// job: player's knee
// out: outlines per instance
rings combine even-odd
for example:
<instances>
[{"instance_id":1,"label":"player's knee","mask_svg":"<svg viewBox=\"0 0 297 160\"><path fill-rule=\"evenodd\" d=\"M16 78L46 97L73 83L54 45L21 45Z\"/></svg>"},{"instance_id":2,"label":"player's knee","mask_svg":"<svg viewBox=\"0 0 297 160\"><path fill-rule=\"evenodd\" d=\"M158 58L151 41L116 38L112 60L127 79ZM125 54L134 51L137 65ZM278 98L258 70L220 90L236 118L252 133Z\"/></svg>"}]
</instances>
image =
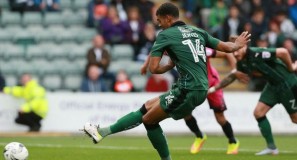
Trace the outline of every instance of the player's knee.
<instances>
[{"instance_id":1,"label":"player's knee","mask_svg":"<svg viewBox=\"0 0 297 160\"><path fill-rule=\"evenodd\" d=\"M191 114L184 117L185 122L186 121L189 120L193 118L193 116Z\"/></svg>"},{"instance_id":2,"label":"player's knee","mask_svg":"<svg viewBox=\"0 0 297 160\"><path fill-rule=\"evenodd\" d=\"M216 122L222 126L228 121L224 118L217 118L216 120L218 121Z\"/></svg>"},{"instance_id":3,"label":"player's knee","mask_svg":"<svg viewBox=\"0 0 297 160\"><path fill-rule=\"evenodd\" d=\"M266 115L256 110L254 112L254 117L257 119L265 116Z\"/></svg>"},{"instance_id":4,"label":"player's knee","mask_svg":"<svg viewBox=\"0 0 297 160\"><path fill-rule=\"evenodd\" d=\"M143 116L142 119L143 124L146 125L151 125L155 123L147 116Z\"/></svg>"},{"instance_id":5,"label":"player's knee","mask_svg":"<svg viewBox=\"0 0 297 160\"><path fill-rule=\"evenodd\" d=\"M152 105L154 101L153 100L149 100L145 102L145 106L151 106Z\"/></svg>"},{"instance_id":6,"label":"player's knee","mask_svg":"<svg viewBox=\"0 0 297 160\"><path fill-rule=\"evenodd\" d=\"M215 116L217 123L221 125L221 126L225 124L227 121L224 115L224 112L215 112Z\"/></svg>"},{"instance_id":7,"label":"player's knee","mask_svg":"<svg viewBox=\"0 0 297 160\"><path fill-rule=\"evenodd\" d=\"M152 130L157 128L160 127L159 123L154 123L156 124L144 124L144 125L147 131L148 130Z\"/></svg>"},{"instance_id":8,"label":"player's knee","mask_svg":"<svg viewBox=\"0 0 297 160\"><path fill-rule=\"evenodd\" d=\"M291 120L293 123L297 124L297 117L292 117Z\"/></svg>"}]
</instances>

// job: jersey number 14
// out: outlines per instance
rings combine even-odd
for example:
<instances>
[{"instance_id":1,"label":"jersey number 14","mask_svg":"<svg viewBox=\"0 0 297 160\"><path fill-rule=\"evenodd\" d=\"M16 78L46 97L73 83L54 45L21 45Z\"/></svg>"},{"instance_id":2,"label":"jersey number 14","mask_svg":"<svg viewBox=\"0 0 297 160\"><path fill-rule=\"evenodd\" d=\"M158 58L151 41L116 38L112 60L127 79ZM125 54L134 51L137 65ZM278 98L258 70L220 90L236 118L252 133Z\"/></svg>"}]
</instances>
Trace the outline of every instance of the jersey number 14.
<instances>
[{"instance_id":1,"label":"jersey number 14","mask_svg":"<svg viewBox=\"0 0 297 160\"><path fill-rule=\"evenodd\" d=\"M190 39L188 39L181 42L185 45L188 45L191 51L195 62L199 62L199 57L197 56L201 56L203 59L205 63L206 61L206 56L205 52L204 47L203 45L200 45L200 39L196 39L195 42L196 43L194 47L194 45Z\"/></svg>"}]
</instances>

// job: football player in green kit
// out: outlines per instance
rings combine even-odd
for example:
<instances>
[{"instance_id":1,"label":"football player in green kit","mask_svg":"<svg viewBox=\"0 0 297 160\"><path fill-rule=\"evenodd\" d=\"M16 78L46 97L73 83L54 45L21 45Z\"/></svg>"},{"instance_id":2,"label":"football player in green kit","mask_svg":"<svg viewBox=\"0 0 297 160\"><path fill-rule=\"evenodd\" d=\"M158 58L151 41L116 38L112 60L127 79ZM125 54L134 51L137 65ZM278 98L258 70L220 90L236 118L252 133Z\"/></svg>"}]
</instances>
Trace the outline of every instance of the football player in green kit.
<instances>
[{"instance_id":1,"label":"football player in green kit","mask_svg":"<svg viewBox=\"0 0 297 160\"><path fill-rule=\"evenodd\" d=\"M147 135L153 146L157 151L162 160L171 160L170 154L165 136L159 124L163 120L170 117L176 120L183 118L191 113L196 107L203 103L207 95L208 84L205 49L207 47L226 52L233 52L239 49L245 45L250 41L250 35L248 32L244 32L237 38L235 42L223 42L216 39L211 36L205 31L192 26L187 25L183 22L178 20L179 18L179 11L177 7L171 3L164 3L156 11L157 20L159 24L164 30L160 32L152 48L149 60L149 69L152 74L162 74L176 66L180 76L177 84L168 91L160 96L149 100L138 110L125 115L113 124L107 127L100 128L96 125L88 123L85 124L83 131L91 137L95 143L97 143L107 136L113 134L126 130L131 129L143 123L147 131ZM161 65L160 61L164 53L166 53L171 57L167 65Z\"/></svg>"},{"instance_id":2,"label":"football player in green kit","mask_svg":"<svg viewBox=\"0 0 297 160\"><path fill-rule=\"evenodd\" d=\"M297 77L294 73L297 69L297 61L294 63L292 63L289 52L284 48L264 48L250 47L246 46L234 52L234 55L237 60L237 70L244 73L248 74L250 76L262 76L268 81L262 92L259 100L254 111L254 116L256 119L262 135L265 139L267 144L267 148L255 154L258 155L266 155L268 154L277 155L279 152L274 142L270 124L266 116L267 112L271 109L278 103L281 103L285 108L291 119L293 123L297 123ZM209 94L232 83L236 78L232 72L217 85L209 89Z\"/></svg>"}]
</instances>

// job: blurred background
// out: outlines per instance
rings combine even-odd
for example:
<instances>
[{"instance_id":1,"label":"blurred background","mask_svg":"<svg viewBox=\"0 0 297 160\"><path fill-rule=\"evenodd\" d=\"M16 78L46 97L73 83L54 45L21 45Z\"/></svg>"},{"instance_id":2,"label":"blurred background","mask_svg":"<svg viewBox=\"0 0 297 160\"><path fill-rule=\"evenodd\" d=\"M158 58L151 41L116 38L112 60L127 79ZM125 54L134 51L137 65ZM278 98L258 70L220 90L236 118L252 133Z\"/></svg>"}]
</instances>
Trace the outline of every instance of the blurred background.
<instances>
[{"instance_id":1,"label":"blurred background","mask_svg":"<svg viewBox=\"0 0 297 160\"><path fill-rule=\"evenodd\" d=\"M101 122L105 125L113 122L127 112L137 109L148 99L159 94L150 92L166 92L178 77L176 70L160 75L140 75L140 68L147 57L151 48L160 29L156 24L155 11L158 6L167 0L0 0L0 87L21 85L21 79L24 74L30 74L40 85L46 89L49 103L49 111L42 130L49 131L75 131L83 125L85 121ZM290 53L293 61L297 61L297 52L296 48L297 40L297 0L172 0L180 9L180 19L187 23L204 29L217 38L226 41L230 35L236 35L244 31L249 31L252 35L251 45L262 47L286 47ZM260 78L252 77L248 85L236 81L226 88L226 96L230 121L234 121L234 128L240 132L253 132L258 133L257 125L252 115L253 109L257 101L261 90L266 82ZM17 113L13 106L20 106L21 102L1 93L0 98L0 125L2 131L22 131L26 129L14 124L14 119ZM277 108L269 116L278 120L275 126L277 132L296 132L288 118L287 113L281 106ZM216 124L215 119L208 120L213 114L208 108L207 104L203 104L200 110L193 114L202 117L200 122L207 132L220 132L220 128ZM221 77L225 77L231 69L226 59L211 59L212 65L218 70ZM188 132L183 122L179 122L179 128L170 121L165 128L174 132ZM164 63L169 57L163 56ZM135 131L144 132L142 128ZM83 92L94 93L85 95ZM128 94L114 94L119 92Z\"/></svg>"},{"instance_id":2,"label":"blurred background","mask_svg":"<svg viewBox=\"0 0 297 160\"><path fill-rule=\"evenodd\" d=\"M143 76L139 75L139 69L148 54L156 35L160 29L156 26L154 12L157 7L166 0L159 1L153 0L0 0L0 70L7 85L17 85L22 74L29 73L43 86L49 91L126 92L166 91L176 79L177 73L172 71L161 76ZM296 0L189 0L180 1L172 1L182 9L180 18L188 23L202 28L221 40L227 40L230 35L235 35L245 30L252 33L251 46L272 47L285 47L290 51L293 61L297 60L296 46L297 34L296 30L297 22L297 5ZM252 78L251 82L247 86L236 81L225 90L252 91L260 91L266 82L258 78ZM217 59L212 59L212 63L223 77L231 70L225 60ZM106 87L88 88L85 83L91 78L99 80ZM161 89L157 90L148 86L149 81L154 84L159 83ZM100 69L94 73L90 71L95 65ZM128 88L122 88L121 83L128 84Z\"/></svg>"}]
</instances>

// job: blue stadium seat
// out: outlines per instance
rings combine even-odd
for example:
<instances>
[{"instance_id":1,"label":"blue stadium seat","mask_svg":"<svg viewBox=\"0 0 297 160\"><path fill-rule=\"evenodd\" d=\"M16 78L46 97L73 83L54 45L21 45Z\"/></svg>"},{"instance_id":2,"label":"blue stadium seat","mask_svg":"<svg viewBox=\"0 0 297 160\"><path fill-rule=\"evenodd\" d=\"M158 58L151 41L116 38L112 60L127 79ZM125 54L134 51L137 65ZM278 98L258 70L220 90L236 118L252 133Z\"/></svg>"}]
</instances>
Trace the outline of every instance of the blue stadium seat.
<instances>
[{"instance_id":1,"label":"blue stadium seat","mask_svg":"<svg viewBox=\"0 0 297 160\"><path fill-rule=\"evenodd\" d=\"M30 61L22 60L24 61L20 61L18 64L17 75L20 76L25 73L36 74L37 72L35 66L31 63L30 62Z\"/></svg>"},{"instance_id":2,"label":"blue stadium seat","mask_svg":"<svg viewBox=\"0 0 297 160\"><path fill-rule=\"evenodd\" d=\"M82 75L80 74L72 74L74 75L69 75L64 78L64 83L63 85L65 89L74 91L78 91L80 90L80 86L82 81Z\"/></svg>"},{"instance_id":3,"label":"blue stadium seat","mask_svg":"<svg viewBox=\"0 0 297 160\"><path fill-rule=\"evenodd\" d=\"M86 19L79 13L70 11L66 10L68 11L63 11L62 15L63 17L63 23L65 27L79 26L83 26L86 22Z\"/></svg>"},{"instance_id":4,"label":"blue stadium seat","mask_svg":"<svg viewBox=\"0 0 297 160\"><path fill-rule=\"evenodd\" d=\"M22 24L25 26L34 25L39 24L37 25L42 25L43 21L43 17L41 13L39 12L25 12L24 16L23 14Z\"/></svg>"},{"instance_id":5,"label":"blue stadium seat","mask_svg":"<svg viewBox=\"0 0 297 160\"><path fill-rule=\"evenodd\" d=\"M66 29L61 25L53 25L49 27L44 29L44 30L40 32L36 32L39 34L36 34L36 38L37 42L54 42L56 38L56 36L64 31Z\"/></svg>"},{"instance_id":6,"label":"blue stadium seat","mask_svg":"<svg viewBox=\"0 0 297 160\"><path fill-rule=\"evenodd\" d=\"M147 77L145 76L139 75L135 75L131 77L131 80L136 91L144 91L147 80Z\"/></svg>"},{"instance_id":7,"label":"blue stadium seat","mask_svg":"<svg viewBox=\"0 0 297 160\"><path fill-rule=\"evenodd\" d=\"M35 43L35 40L34 33L31 33L26 30L22 30L24 31L19 31L14 33L13 40L14 43L26 45L33 44Z\"/></svg>"},{"instance_id":8,"label":"blue stadium seat","mask_svg":"<svg viewBox=\"0 0 297 160\"><path fill-rule=\"evenodd\" d=\"M9 42L13 40L13 34L12 34L5 29L3 28L4 29L0 29L0 41L1 43L5 42Z\"/></svg>"},{"instance_id":9,"label":"blue stadium seat","mask_svg":"<svg viewBox=\"0 0 297 160\"><path fill-rule=\"evenodd\" d=\"M52 66L53 64L60 75L66 76L70 74L78 74L82 73L82 71L77 64L72 61L71 61L64 59L60 59L52 61Z\"/></svg>"},{"instance_id":10,"label":"blue stadium seat","mask_svg":"<svg viewBox=\"0 0 297 160\"><path fill-rule=\"evenodd\" d=\"M112 61L109 67L109 71L115 74L120 70L123 70L121 69L126 70L128 67L129 69L129 67L132 62L133 61L127 60L119 60L117 61Z\"/></svg>"},{"instance_id":11,"label":"blue stadium seat","mask_svg":"<svg viewBox=\"0 0 297 160\"><path fill-rule=\"evenodd\" d=\"M44 21L43 25L47 27L52 25L63 24L63 19L62 14L58 12L53 13L49 13L49 12L45 14Z\"/></svg>"},{"instance_id":12,"label":"blue stadium seat","mask_svg":"<svg viewBox=\"0 0 297 160\"><path fill-rule=\"evenodd\" d=\"M72 9L72 0L61 0L60 2L61 8L62 10L71 9Z\"/></svg>"},{"instance_id":13,"label":"blue stadium seat","mask_svg":"<svg viewBox=\"0 0 297 160\"><path fill-rule=\"evenodd\" d=\"M7 26L13 24L20 25L21 23L21 17L20 13L16 12L2 12L1 21L1 25L3 26Z\"/></svg>"},{"instance_id":14,"label":"blue stadium seat","mask_svg":"<svg viewBox=\"0 0 297 160\"><path fill-rule=\"evenodd\" d=\"M70 59L77 59L86 58L86 55L89 48L87 48L87 46L80 45L76 45L75 47L74 45L72 49L71 47L68 57Z\"/></svg>"},{"instance_id":15,"label":"blue stadium seat","mask_svg":"<svg viewBox=\"0 0 297 160\"><path fill-rule=\"evenodd\" d=\"M134 51L132 46L128 44L116 44L118 45L114 45L111 49L111 53L113 61L114 60L133 60Z\"/></svg>"},{"instance_id":16,"label":"blue stadium seat","mask_svg":"<svg viewBox=\"0 0 297 160\"><path fill-rule=\"evenodd\" d=\"M12 45L7 45L5 48L4 55L4 59L22 59L24 57L25 53L24 48L22 46L16 45L10 44Z\"/></svg>"},{"instance_id":17,"label":"blue stadium seat","mask_svg":"<svg viewBox=\"0 0 297 160\"><path fill-rule=\"evenodd\" d=\"M0 6L3 8L7 8L8 9L9 8L9 4L8 1L10 0L0 0Z\"/></svg>"},{"instance_id":18,"label":"blue stadium seat","mask_svg":"<svg viewBox=\"0 0 297 160\"><path fill-rule=\"evenodd\" d=\"M78 32L74 32L70 30L66 30L66 28L63 32L59 32L61 33L55 35L55 39L56 43L62 43L75 41L76 36Z\"/></svg>"},{"instance_id":19,"label":"blue stadium seat","mask_svg":"<svg viewBox=\"0 0 297 160\"><path fill-rule=\"evenodd\" d=\"M39 58L44 58L46 57L46 53L47 51L45 45L47 44L42 44L38 45L34 45L28 46L25 58L29 60Z\"/></svg>"},{"instance_id":20,"label":"blue stadium seat","mask_svg":"<svg viewBox=\"0 0 297 160\"><path fill-rule=\"evenodd\" d=\"M50 46L52 47L48 48L48 52L46 54L47 59L51 60L56 59L66 58L67 56L67 51L65 51L63 47L60 45L56 45L54 46Z\"/></svg>"},{"instance_id":21,"label":"blue stadium seat","mask_svg":"<svg viewBox=\"0 0 297 160\"><path fill-rule=\"evenodd\" d=\"M18 59L13 59L9 60L3 61L1 63L1 70L4 75L18 75L18 73L20 69L23 65L25 63L24 60Z\"/></svg>"},{"instance_id":22,"label":"blue stadium seat","mask_svg":"<svg viewBox=\"0 0 297 160\"><path fill-rule=\"evenodd\" d=\"M54 91L52 90L58 90L62 88L62 84L63 82L61 77L59 76L61 75L55 74L48 74L50 75L45 75L42 80L41 84L48 90Z\"/></svg>"},{"instance_id":23,"label":"blue stadium seat","mask_svg":"<svg viewBox=\"0 0 297 160\"><path fill-rule=\"evenodd\" d=\"M87 6L89 2L88 0L74 0L73 5L73 9L76 10L82 9L87 7Z\"/></svg>"},{"instance_id":24,"label":"blue stadium seat","mask_svg":"<svg viewBox=\"0 0 297 160\"><path fill-rule=\"evenodd\" d=\"M34 67L36 70L36 74L40 77L42 77L49 74L59 74L59 70L57 70L57 68L53 63L48 61L49 60L43 59L35 59L31 61L31 63Z\"/></svg>"},{"instance_id":25,"label":"blue stadium seat","mask_svg":"<svg viewBox=\"0 0 297 160\"><path fill-rule=\"evenodd\" d=\"M18 84L18 77L15 75L4 75L4 79L5 79L6 86L14 86Z\"/></svg>"},{"instance_id":26,"label":"blue stadium seat","mask_svg":"<svg viewBox=\"0 0 297 160\"><path fill-rule=\"evenodd\" d=\"M94 29L82 28L83 29L74 30L76 29L72 30L75 31L80 34L76 34L76 41L79 43L83 43L87 41L90 42L97 33L98 32Z\"/></svg>"}]
</instances>

